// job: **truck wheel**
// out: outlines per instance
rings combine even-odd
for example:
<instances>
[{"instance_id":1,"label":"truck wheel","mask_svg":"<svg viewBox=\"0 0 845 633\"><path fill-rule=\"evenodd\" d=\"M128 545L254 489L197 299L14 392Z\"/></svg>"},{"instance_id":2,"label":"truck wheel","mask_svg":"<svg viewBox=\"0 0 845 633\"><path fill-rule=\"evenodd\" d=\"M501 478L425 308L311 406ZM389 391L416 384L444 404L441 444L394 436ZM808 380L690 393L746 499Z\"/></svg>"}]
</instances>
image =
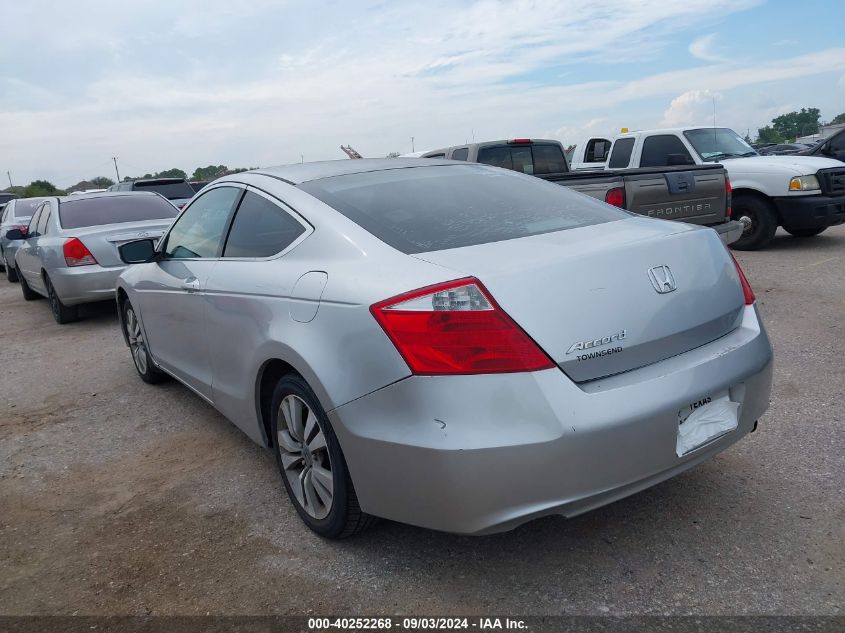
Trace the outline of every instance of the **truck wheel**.
<instances>
[{"instance_id":1,"label":"truck wheel","mask_svg":"<svg viewBox=\"0 0 845 633\"><path fill-rule=\"evenodd\" d=\"M777 218L774 210L769 203L754 196L739 194L732 199L733 217L743 223L744 229L739 239L730 245L731 248L739 250L756 250L766 247L773 240L778 224Z\"/></svg>"},{"instance_id":2,"label":"truck wheel","mask_svg":"<svg viewBox=\"0 0 845 633\"><path fill-rule=\"evenodd\" d=\"M784 229L790 234L795 237L812 237L818 235L824 231L825 231L827 227L815 228L791 229L784 227Z\"/></svg>"}]
</instances>

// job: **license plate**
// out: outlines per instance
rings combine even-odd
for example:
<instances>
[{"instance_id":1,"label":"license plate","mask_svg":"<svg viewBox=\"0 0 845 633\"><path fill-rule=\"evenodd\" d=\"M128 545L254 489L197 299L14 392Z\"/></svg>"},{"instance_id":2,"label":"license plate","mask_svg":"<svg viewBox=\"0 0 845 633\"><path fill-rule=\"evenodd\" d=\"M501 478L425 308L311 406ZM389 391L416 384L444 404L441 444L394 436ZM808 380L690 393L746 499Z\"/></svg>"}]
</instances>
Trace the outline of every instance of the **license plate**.
<instances>
[{"instance_id":1,"label":"license plate","mask_svg":"<svg viewBox=\"0 0 845 633\"><path fill-rule=\"evenodd\" d=\"M676 453L678 457L683 456L721 436L726 434L736 429L738 425L738 415L739 403L731 401L729 392L725 391L691 403L678 412L678 431L676 447Z\"/></svg>"}]
</instances>

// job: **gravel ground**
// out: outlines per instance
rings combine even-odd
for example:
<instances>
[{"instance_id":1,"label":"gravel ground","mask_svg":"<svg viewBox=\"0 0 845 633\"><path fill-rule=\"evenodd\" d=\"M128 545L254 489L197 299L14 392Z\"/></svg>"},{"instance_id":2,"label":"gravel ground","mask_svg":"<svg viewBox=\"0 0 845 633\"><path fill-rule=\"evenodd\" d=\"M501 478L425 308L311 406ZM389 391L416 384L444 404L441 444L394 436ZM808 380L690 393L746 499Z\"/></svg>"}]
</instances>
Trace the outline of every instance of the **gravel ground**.
<instances>
[{"instance_id":1,"label":"gravel ground","mask_svg":"<svg viewBox=\"0 0 845 633\"><path fill-rule=\"evenodd\" d=\"M0 614L444 614L841 614L845 595L845 537L843 400L845 377L845 225L804 241L781 233L768 251L738 254L756 292L777 354L773 401L757 432L700 467L644 492L575 519L546 518L505 534L479 538L452 536L385 521L360 537L341 542L325 542L305 529L286 498L271 454L256 446L205 403L175 382L154 388L139 381L119 334L113 305L89 306L82 321L62 327L53 322L46 301L24 302L17 284L0 285Z\"/></svg>"}]
</instances>

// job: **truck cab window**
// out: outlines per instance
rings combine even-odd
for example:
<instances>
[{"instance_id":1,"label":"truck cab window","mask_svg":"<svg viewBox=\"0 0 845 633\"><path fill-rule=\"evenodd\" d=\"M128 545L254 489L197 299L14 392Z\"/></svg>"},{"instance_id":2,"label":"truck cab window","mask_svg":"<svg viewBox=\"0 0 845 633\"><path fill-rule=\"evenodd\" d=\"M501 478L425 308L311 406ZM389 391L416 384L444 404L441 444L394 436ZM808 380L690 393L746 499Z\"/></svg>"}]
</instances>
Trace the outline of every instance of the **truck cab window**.
<instances>
[{"instance_id":1,"label":"truck cab window","mask_svg":"<svg viewBox=\"0 0 845 633\"><path fill-rule=\"evenodd\" d=\"M613 146L609 164L609 168L627 168L629 165L635 140L633 137L618 139Z\"/></svg>"}]
</instances>

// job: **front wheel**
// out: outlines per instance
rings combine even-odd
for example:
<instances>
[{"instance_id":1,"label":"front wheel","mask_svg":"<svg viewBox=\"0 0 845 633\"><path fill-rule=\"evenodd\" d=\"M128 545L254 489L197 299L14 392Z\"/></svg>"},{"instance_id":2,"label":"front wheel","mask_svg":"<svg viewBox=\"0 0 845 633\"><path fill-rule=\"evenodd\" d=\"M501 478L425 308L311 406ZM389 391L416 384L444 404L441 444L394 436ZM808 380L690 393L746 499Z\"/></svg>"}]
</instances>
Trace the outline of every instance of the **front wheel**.
<instances>
[{"instance_id":1,"label":"front wheel","mask_svg":"<svg viewBox=\"0 0 845 633\"><path fill-rule=\"evenodd\" d=\"M732 201L733 217L743 223L744 229L740 238L731 244L731 248L738 250L755 250L763 248L769 245L773 239L778 225L777 216L772 206L766 200L753 196L739 194Z\"/></svg>"},{"instance_id":2,"label":"front wheel","mask_svg":"<svg viewBox=\"0 0 845 633\"><path fill-rule=\"evenodd\" d=\"M812 237L820 234L825 231L827 227L815 228L793 229L788 228L784 227L784 230L794 237Z\"/></svg>"},{"instance_id":3,"label":"front wheel","mask_svg":"<svg viewBox=\"0 0 845 633\"><path fill-rule=\"evenodd\" d=\"M155 367L149 355L142 326L134 309L127 299L122 305L124 334L125 334L136 370L143 381L149 384L156 384L166 379L167 375Z\"/></svg>"},{"instance_id":4,"label":"front wheel","mask_svg":"<svg viewBox=\"0 0 845 633\"><path fill-rule=\"evenodd\" d=\"M45 282L51 311L55 321L59 324L66 324L78 320L78 308L75 306L67 306L62 302L57 293L49 278L45 276Z\"/></svg>"},{"instance_id":5,"label":"front wheel","mask_svg":"<svg viewBox=\"0 0 845 633\"><path fill-rule=\"evenodd\" d=\"M325 412L308 384L299 375L289 374L280 380L273 393L271 427L277 464L290 499L301 518L311 530L326 538L344 538L363 531L375 522L375 518L361 511L342 451Z\"/></svg>"}]
</instances>

